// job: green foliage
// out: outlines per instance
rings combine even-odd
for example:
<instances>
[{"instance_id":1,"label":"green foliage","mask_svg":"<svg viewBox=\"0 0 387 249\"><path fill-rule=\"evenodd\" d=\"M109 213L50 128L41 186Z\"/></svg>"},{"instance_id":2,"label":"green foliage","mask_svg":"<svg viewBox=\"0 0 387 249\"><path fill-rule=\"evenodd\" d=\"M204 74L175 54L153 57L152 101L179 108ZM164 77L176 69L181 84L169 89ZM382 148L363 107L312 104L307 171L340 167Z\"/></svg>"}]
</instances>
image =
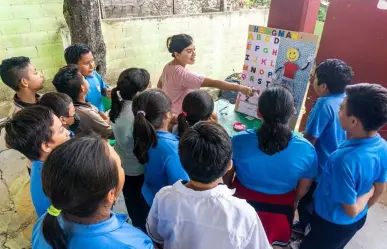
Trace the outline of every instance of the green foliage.
<instances>
[{"instance_id":1,"label":"green foliage","mask_svg":"<svg viewBox=\"0 0 387 249\"><path fill-rule=\"evenodd\" d=\"M323 22L325 22L327 13L328 6L326 5L321 4L320 7L317 20Z\"/></svg>"},{"instance_id":2,"label":"green foliage","mask_svg":"<svg viewBox=\"0 0 387 249\"><path fill-rule=\"evenodd\" d=\"M248 8L252 8L260 6L266 7L270 7L270 1L272 0L245 0L245 4Z\"/></svg>"}]
</instances>

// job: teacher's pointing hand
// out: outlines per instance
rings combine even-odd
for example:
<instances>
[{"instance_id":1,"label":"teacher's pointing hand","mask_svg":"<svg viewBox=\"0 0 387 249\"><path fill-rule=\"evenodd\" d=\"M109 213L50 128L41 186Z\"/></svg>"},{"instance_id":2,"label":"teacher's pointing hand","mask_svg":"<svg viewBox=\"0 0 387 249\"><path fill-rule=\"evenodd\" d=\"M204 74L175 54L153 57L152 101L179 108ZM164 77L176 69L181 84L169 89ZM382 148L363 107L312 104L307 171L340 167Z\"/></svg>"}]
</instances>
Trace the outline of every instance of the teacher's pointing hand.
<instances>
[{"instance_id":1,"label":"teacher's pointing hand","mask_svg":"<svg viewBox=\"0 0 387 249\"><path fill-rule=\"evenodd\" d=\"M248 97L252 97L254 94L253 90L249 87L241 85L239 85L239 91L244 94L244 95Z\"/></svg>"}]
</instances>

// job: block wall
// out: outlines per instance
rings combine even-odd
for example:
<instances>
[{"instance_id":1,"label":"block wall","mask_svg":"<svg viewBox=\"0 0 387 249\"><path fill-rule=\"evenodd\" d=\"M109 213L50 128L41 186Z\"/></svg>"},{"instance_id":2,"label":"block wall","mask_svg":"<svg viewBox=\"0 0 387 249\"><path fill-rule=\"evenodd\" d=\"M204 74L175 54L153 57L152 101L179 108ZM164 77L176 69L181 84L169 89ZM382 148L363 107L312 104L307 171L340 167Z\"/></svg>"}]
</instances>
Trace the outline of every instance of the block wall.
<instances>
[{"instance_id":1,"label":"block wall","mask_svg":"<svg viewBox=\"0 0 387 249\"><path fill-rule=\"evenodd\" d=\"M196 46L196 64L189 68L195 72L204 76L222 79L234 72L240 72L242 69L247 36L248 24L266 25L267 21L267 10L263 9L261 10L203 14L184 16L177 15L173 16L144 18L122 19L103 20L102 26L105 42L107 46L107 66L108 68L106 77L110 84L114 84L120 72L129 67L142 67L146 69L150 72L153 85L156 85L159 77L165 64L172 59L166 48L166 41L168 37L175 34L184 33L190 34L193 38Z\"/></svg>"}]
</instances>

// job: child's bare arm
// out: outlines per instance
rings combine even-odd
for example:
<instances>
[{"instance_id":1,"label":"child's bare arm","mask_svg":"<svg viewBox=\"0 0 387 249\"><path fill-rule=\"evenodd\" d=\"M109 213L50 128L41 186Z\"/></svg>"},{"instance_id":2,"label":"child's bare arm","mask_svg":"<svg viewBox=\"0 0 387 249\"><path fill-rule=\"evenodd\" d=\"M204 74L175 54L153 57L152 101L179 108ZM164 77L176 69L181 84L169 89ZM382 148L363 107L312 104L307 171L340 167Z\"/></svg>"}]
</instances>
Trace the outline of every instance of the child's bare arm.
<instances>
[{"instance_id":1,"label":"child's bare arm","mask_svg":"<svg viewBox=\"0 0 387 249\"><path fill-rule=\"evenodd\" d=\"M354 204L342 204L342 206L347 215L351 217L355 217L362 212L374 194L375 187L373 186L369 192L357 198L356 203Z\"/></svg>"},{"instance_id":2,"label":"child's bare arm","mask_svg":"<svg viewBox=\"0 0 387 249\"><path fill-rule=\"evenodd\" d=\"M369 199L368 204L369 207L371 207L376 203L378 202L381 196L384 192L386 189L387 183L374 183L374 188L375 188L373 196Z\"/></svg>"},{"instance_id":3,"label":"child's bare arm","mask_svg":"<svg viewBox=\"0 0 387 249\"><path fill-rule=\"evenodd\" d=\"M311 179L300 179L300 180L297 186L296 191L296 197L295 201L297 202L301 200L301 198L305 196L308 191L310 187L313 182L313 180Z\"/></svg>"},{"instance_id":4,"label":"child's bare arm","mask_svg":"<svg viewBox=\"0 0 387 249\"><path fill-rule=\"evenodd\" d=\"M317 140L318 139L314 137L305 132L304 134L304 138L308 140L312 145L316 145L315 144Z\"/></svg>"}]
</instances>

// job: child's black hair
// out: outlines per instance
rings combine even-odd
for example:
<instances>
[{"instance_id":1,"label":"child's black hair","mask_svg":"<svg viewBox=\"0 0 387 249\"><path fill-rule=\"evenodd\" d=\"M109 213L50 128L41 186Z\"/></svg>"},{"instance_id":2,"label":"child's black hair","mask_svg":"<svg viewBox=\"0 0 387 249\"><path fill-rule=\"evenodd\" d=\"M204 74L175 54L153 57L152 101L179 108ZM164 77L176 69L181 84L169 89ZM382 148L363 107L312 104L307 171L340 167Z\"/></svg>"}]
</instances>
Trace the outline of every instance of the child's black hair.
<instances>
[{"instance_id":1,"label":"child's black hair","mask_svg":"<svg viewBox=\"0 0 387 249\"><path fill-rule=\"evenodd\" d=\"M171 101L167 95L162 91L158 89L151 89L143 92L134 98L132 105L132 110L135 117L133 127L133 135L134 145L133 152L141 164L149 162L148 151L151 147L156 147L158 142L156 130L162 127L165 116L171 109Z\"/></svg>"},{"instance_id":2,"label":"child's black hair","mask_svg":"<svg viewBox=\"0 0 387 249\"><path fill-rule=\"evenodd\" d=\"M110 120L114 123L119 116L122 109L124 99L125 100L133 100L136 93L141 92L148 88L150 81L150 75L148 71L144 69L138 68L130 68L123 71L120 75L117 82L117 86L112 89L111 97L112 101L111 109L109 114Z\"/></svg>"},{"instance_id":3,"label":"child's black hair","mask_svg":"<svg viewBox=\"0 0 387 249\"><path fill-rule=\"evenodd\" d=\"M350 84L351 84L353 76L353 72L350 66L343 61L338 59L327 59L319 64L316 69L315 72L318 81L318 85L325 83L330 93L335 94L345 93L345 87Z\"/></svg>"},{"instance_id":4,"label":"child's black hair","mask_svg":"<svg viewBox=\"0 0 387 249\"><path fill-rule=\"evenodd\" d=\"M31 160L39 160L41 156L41 144L50 142L52 136L52 132L51 128L54 122L53 112L47 107L37 105L22 109L9 119L0 124L0 132L4 127L5 131L5 143L11 148L20 152Z\"/></svg>"},{"instance_id":5,"label":"child's black hair","mask_svg":"<svg viewBox=\"0 0 387 249\"><path fill-rule=\"evenodd\" d=\"M179 154L181 163L191 180L206 184L213 182L223 176L227 171L232 155L232 150L230 137L222 126L216 123L210 122L199 122L187 130L181 138L179 144Z\"/></svg>"},{"instance_id":6,"label":"child's black hair","mask_svg":"<svg viewBox=\"0 0 387 249\"><path fill-rule=\"evenodd\" d=\"M59 210L65 215L69 215L80 218L90 217L96 212L106 198L107 194L113 189L117 188L119 181L118 169L115 161L110 157L107 143L99 137L83 137L81 138L74 138L55 148L49 155L45 161L42 171L42 183L43 191L50 200L52 205ZM58 222L58 218L47 213L43 219L42 228L43 235L48 244L55 249L67 248L67 239L65 233Z\"/></svg>"},{"instance_id":7,"label":"child's black hair","mask_svg":"<svg viewBox=\"0 0 387 249\"><path fill-rule=\"evenodd\" d=\"M259 98L258 103L258 108L263 120L261 127L257 129L257 134L259 142L258 146L265 154L272 155L281 151L287 147L292 135L288 125L290 119L293 115L295 111L294 104L294 99L292 95L285 87L275 86L276 87L269 88L264 91Z\"/></svg>"},{"instance_id":8,"label":"child's black hair","mask_svg":"<svg viewBox=\"0 0 387 249\"><path fill-rule=\"evenodd\" d=\"M83 44L73 44L66 48L64 54L65 60L67 64L77 64L83 55L88 53L92 51L91 50L87 45Z\"/></svg>"},{"instance_id":9,"label":"child's black hair","mask_svg":"<svg viewBox=\"0 0 387 249\"><path fill-rule=\"evenodd\" d=\"M45 94L40 98L39 103L40 105L45 106L51 109L57 117L69 117L69 106L72 102L72 100L67 94L56 92L50 92Z\"/></svg>"},{"instance_id":10,"label":"child's black hair","mask_svg":"<svg viewBox=\"0 0 387 249\"><path fill-rule=\"evenodd\" d=\"M206 92L202 90L196 90L189 93L184 99L182 104L182 108L183 112L178 116L178 131L180 138L186 130L191 126L200 121L207 121L211 116L214 110L214 102L211 96Z\"/></svg>"},{"instance_id":11,"label":"child's black hair","mask_svg":"<svg viewBox=\"0 0 387 249\"><path fill-rule=\"evenodd\" d=\"M29 58L27 57L21 56L19 57L13 57L8 59L4 59L1 64L0 67L0 75L3 82L9 87L15 91L19 91L19 84L21 79L27 75L25 71L29 65L31 63Z\"/></svg>"},{"instance_id":12,"label":"child's black hair","mask_svg":"<svg viewBox=\"0 0 387 249\"><path fill-rule=\"evenodd\" d=\"M347 99L346 97L347 105L347 115L357 117L361 122L365 131L378 131L381 127L387 123L387 89L382 86L377 84L372 84L364 83L362 84L357 84L349 86L346 89Z\"/></svg>"},{"instance_id":13,"label":"child's black hair","mask_svg":"<svg viewBox=\"0 0 387 249\"><path fill-rule=\"evenodd\" d=\"M167 40L167 46L168 50L172 55L172 57L175 57L174 52L181 53L184 49L193 44L193 39L190 35L184 34L180 34L169 37Z\"/></svg>"},{"instance_id":14,"label":"child's black hair","mask_svg":"<svg viewBox=\"0 0 387 249\"><path fill-rule=\"evenodd\" d=\"M74 64L69 64L68 66L62 67L54 77L53 82L53 84L58 92L66 94L71 98L74 102L77 101L81 92L81 87L84 81L84 78L80 72L78 66Z\"/></svg>"}]
</instances>

